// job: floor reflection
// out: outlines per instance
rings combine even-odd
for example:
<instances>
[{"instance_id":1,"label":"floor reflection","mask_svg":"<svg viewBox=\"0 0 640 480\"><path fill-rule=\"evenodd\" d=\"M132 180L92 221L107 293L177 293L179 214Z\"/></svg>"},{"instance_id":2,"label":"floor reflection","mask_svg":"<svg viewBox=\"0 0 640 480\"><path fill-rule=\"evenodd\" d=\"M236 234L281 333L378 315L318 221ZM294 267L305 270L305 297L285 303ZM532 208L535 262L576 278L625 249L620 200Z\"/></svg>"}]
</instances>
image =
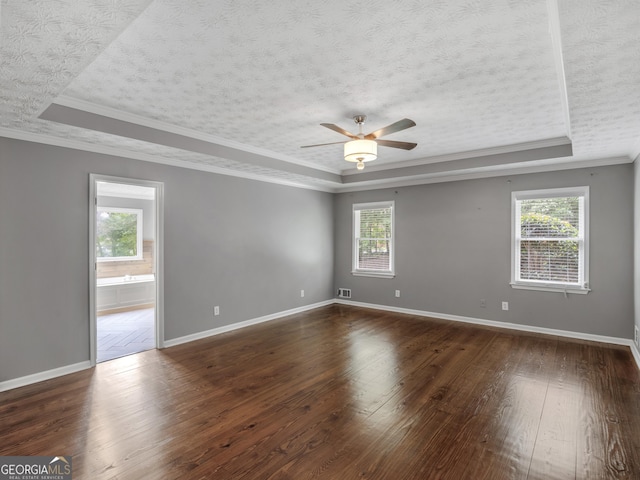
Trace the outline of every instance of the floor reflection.
<instances>
[{"instance_id":1,"label":"floor reflection","mask_svg":"<svg viewBox=\"0 0 640 480\"><path fill-rule=\"evenodd\" d=\"M144 366L148 360L147 355L157 355L157 351L151 351L145 354L131 355L97 365L91 395L87 397L88 404L84 410L88 415L88 429L82 457L83 472L98 472L107 470L117 464L120 468L129 463L132 467L144 461L148 455L155 456L167 439L167 412L162 411L162 400L166 395L166 385L154 378L146 376Z\"/></svg>"},{"instance_id":2,"label":"floor reflection","mask_svg":"<svg viewBox=\"0 0 640 480\"><path fill-rule=\"evenodd\" d=\"M359 412L368 417L375 413L376 420L369 418L370 426L380 429L385 429L395 421L395 409L387 402L399 390L399 369L395 342L385 333L365 333L353 330L349 335L349 370L352 389L352 399Z\"/></svg>"}]
</instances>

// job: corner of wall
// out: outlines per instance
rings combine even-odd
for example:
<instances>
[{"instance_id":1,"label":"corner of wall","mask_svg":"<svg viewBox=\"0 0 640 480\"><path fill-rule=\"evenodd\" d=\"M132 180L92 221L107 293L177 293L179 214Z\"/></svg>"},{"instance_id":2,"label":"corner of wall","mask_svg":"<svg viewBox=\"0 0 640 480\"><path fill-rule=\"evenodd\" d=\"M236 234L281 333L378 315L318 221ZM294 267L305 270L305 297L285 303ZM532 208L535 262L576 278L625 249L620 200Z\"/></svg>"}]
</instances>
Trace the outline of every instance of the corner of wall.
<instances>
[{"instance_id":1,"label":"corner of wall","mask_svg":"<svg viewBox=\"0 0 640 480\"><path fill-rule=\"evenodd\" d=\"M634 223L633 227L634 263L633 275L634 321L634 326L640 329L640 155L634 159L633 169L634 175L633 196L633 215ZM633 349L640 367L637 347L634 345ZM633 332L631 332L631 338L634 338Z\"/></svg>"}]
</instances>

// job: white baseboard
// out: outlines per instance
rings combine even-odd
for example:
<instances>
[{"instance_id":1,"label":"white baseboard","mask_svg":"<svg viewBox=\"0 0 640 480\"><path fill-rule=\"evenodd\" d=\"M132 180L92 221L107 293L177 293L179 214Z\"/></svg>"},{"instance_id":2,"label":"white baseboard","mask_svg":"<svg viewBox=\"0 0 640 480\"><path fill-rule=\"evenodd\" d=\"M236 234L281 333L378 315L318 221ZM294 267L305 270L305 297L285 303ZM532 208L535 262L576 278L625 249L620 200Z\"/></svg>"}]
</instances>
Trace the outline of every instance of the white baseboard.
<instances>
[{"instance_id":1,"label":"white baseboard","mask_svg":"<svg viewBox=\"0 0 640 480\"><path fill-rule=\"evenodd\" d=\"M599 335L540 327L504 322L454 315L423 311L390 306L358 302L340 299L336 299L336 303L387 311L454 321L521 331L578 339L611 344L629 346L640 369L640 356L631 339L627 339L616 337L603 336Z\"/></svg>"},{"instance_id":2,"label":"white baseboard","mask_svg":"<svg viewBox=\"0 0 640 480\"><path fill-rule=\"evenodd\" d=\"M170 347L224 333L254 325L277 319L287 316L303 312L335 303L334 299L325 301L292 309L248 320L235 323L177 338L164 341L164 348Z\"/></svg>"},{"instance_id":3,"label":"white baseboard","mask_svg":"<svg viewBox=\"0 0 640 480\"><path fill-rule=\"evenodd\" d=\"M170 340L164 341L164 348L177 345L242 328L310 310L321 307L333 304L335 300L331 299L326 301L300 307L245 321L190 335ZM91 368L91 362L87 361L54 369L36 373L31 375L0 382L0 392L5 391L62 376L89 368Z\"/></svg>"},{"instance_id":4,"label":"white baseboard","mask_svg":"<svg viewBox=\"0 0 640 480\"><path fill-rule=\"evenodd\" d=\"M333 299L264 316L165 341L164 347L170 347L269 321L336 303L380 310L468 323L522 331L579 339L626 346L630 347L632 354L639 369L640 369L640 352L631 339L604 336L539 327L460 316L367 303L338 299ZM0 382L0 392L13 389L91 368L90 360L37 373L18 378Z\"/></svg>"},{"instance_id":5,"label":"white baseboard","mask_svg":"<svg viewBox=\"0 0 640 480\"><path fill-rule=\"evenodd\" d=\"M0 392L6 391L12 389L55 378L61 376L77 372L91 367L90 361L86 361L49 370L6 381L0 382Z\"/></svg>"},{"instance_id":6,"label":"white baseboard","mask_svg":"<svg viewBox=\"0 0 640 480\"><path fill-rule=\"evenodd\" d=\"M632 354L634 358L639 369L640 369L640 352L634 342L632 341L630 346Z\"/></svg>"}]
</instances>

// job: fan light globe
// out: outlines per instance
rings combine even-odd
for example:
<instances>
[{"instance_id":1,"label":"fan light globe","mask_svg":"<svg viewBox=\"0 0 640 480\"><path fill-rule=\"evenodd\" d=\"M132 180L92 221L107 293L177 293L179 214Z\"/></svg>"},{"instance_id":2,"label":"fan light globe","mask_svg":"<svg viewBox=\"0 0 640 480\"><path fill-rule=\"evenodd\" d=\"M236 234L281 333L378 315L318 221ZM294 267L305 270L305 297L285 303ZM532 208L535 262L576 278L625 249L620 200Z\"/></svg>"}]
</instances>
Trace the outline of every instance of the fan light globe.
<instances>
[{"instance_id":1,"label":"fan light globe","mask_svg":"<svg viewBox=\"0 0 640 480\"><path fill-rule=\"evenodd\" d=\"M344 144L344 159L350 162L359 163L371 161L377 159L377 143L372 140L359 139L350 141ZM359 169L365 168L363 167Z\"/></svg>"}]
</instances>

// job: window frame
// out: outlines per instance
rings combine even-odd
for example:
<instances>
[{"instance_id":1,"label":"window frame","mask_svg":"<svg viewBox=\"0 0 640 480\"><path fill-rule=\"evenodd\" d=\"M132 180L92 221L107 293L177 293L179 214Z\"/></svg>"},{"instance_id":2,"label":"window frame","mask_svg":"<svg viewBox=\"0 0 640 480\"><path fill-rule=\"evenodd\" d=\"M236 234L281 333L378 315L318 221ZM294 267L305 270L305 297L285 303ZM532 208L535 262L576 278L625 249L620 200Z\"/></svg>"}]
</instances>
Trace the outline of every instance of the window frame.
<instances>
[{"instance_id":1,"label":"window frame","mask_svg":"<svg viewBox=\"0 0 640 480\"><path fill-rule=\"evenodd\" d=\"M352 205L352 275L357 276L361 276L383 278L391 278L395 277L395 201L383 201L379 202L357 203ZM361 237L356 237L356 220L357 216L355 212L365 210L379 209L382 208L391 208L391 235L389 239L389 270L382 270L358 268L359 241Z\"/></svg>"},{"instance_id":2,"label":"window frame","mask_svg":"<svg viewBox=\"0 0 640 480\"><path fill-rule=\"evenodd\" d=\"M584 186L521 191L513 191L511 197L511 279L510 284L512 288L567 293L586 294L590 291L589 282L589 186ZM521 240L520 201L525 200L570 197L581 197L580 208L580 220L578 241L579 249L579 278L577 283L569 283L540 280L520 279L520 244Z\"/></svg>"},{"instance_id":3,"label":"window frame","mask_svg":"<svg viewBox=\"0 0 640 480\"><path fill-rule=\"evenodd\" d=\"M144 234L143 227L143 209L137 208L114 207L97 205L96 210L96 233L98 218L101 212L123 213L134 214L136 215L136 250L137 254L135 256L107 257L100 257L96 250L96 261L102 263L107 262L136 261L143 260L143 238Z\"/></svg>"}]
</instances>

